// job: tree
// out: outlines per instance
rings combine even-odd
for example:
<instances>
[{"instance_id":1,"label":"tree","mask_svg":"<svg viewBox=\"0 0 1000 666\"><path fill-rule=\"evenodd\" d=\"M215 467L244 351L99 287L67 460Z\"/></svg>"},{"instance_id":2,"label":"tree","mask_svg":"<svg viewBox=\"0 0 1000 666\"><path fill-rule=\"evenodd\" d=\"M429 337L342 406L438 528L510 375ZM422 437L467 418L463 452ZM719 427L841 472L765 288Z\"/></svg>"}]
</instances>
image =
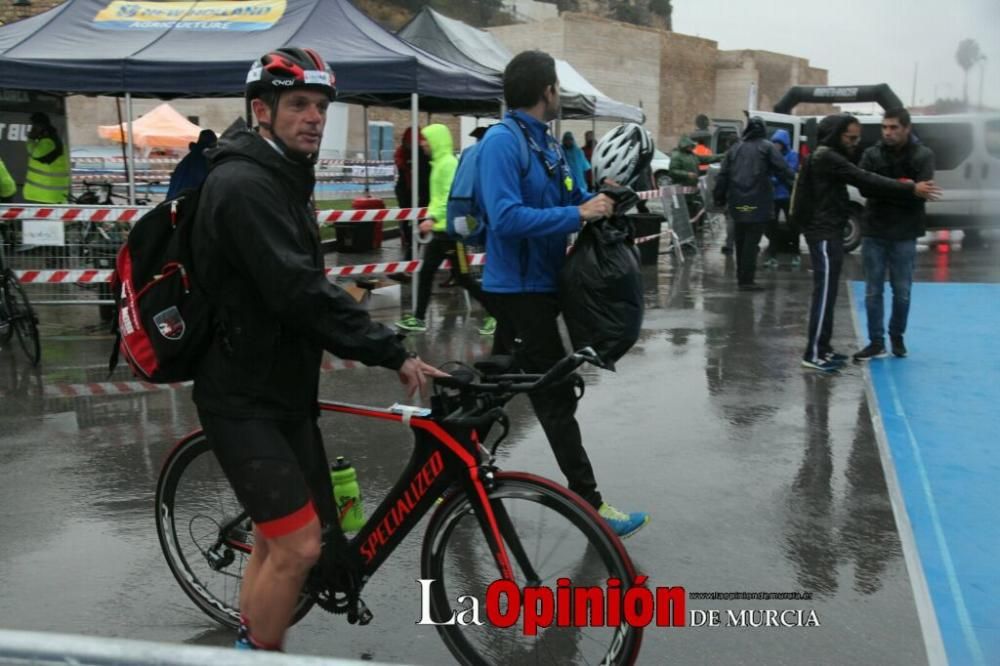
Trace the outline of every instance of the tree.
<instances>
[{"instance_id":1,"label":"tree","mask_svg":"<svg viewBox=\"0 0 1000 666\"><path fill-rule=\"evenodd\" d=\"M963 40L959 43L956 55L956 59L959 65L963 70L964 74L963 87L963 103L968 107L968 78L969 70L978 62L984 58L982 53L978 44L974 39L969 38Z\"/></svg>"},{"instance_id":2,"label":"tree","mask_svg":"<svg viewBox=\"0 0 1000 666\"><path fill-rule=\"evenodd\" d=\"M660 16L665 20L667 29L672 29L672 7L671 0L650 0L649 9L652 14Z\"/></svg>"}]
</instances>

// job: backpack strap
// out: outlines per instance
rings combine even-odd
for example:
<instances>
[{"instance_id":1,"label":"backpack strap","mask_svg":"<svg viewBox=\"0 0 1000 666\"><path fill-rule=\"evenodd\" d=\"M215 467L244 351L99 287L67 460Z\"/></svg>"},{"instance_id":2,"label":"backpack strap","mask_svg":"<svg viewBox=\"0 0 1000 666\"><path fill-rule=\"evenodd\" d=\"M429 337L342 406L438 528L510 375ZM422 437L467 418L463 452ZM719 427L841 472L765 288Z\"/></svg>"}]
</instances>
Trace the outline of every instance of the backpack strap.
<instances>
[{"instance_id":1,"label":"backpack strap","mask_svg":"<svg viewBox=\"0 0 1000 666\"><path fill-rule=\"evenodd\" d=\"M515 120L507 115L500 123L513 133L518 140L520 151L520 157L521 177L522 179L526 177L530 168L530 156L528 142L521 128Z\"/></svg>"}]
</instances>

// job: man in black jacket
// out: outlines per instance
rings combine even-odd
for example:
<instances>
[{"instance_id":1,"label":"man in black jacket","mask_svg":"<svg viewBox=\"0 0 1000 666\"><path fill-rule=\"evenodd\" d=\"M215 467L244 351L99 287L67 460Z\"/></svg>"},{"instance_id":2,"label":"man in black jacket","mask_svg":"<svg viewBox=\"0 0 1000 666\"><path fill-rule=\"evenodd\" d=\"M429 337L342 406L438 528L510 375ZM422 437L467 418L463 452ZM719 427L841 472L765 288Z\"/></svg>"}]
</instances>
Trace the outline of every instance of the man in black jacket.
<instances>
[{"instance_id":1,"label":"man in black jacket","mask_svg":"<svg viewBox=\"0 0 1000 666\"><path fill-rule=\"evenodd\" d=\"M714 197L717 205L728 205L728 211L734 222L738 286L739 290L758 291L762 288L754 283L760 239L773 217L773 193L772 174L791 187L795 177L779 150L767 138L764 120L756 116L750 118L742 136L741 142L726 152L714 191Z\"/></svg>"},{"instance_id":2,"label":"man in black jacket","mask_svg":"<svg viewBox=\"0 0 1000 666\"><path fill-rule=\"evenodd\" d=\"M940 191L931 180L920 183L898 181L865 171L853 164L850 159L855 154L861 135L860 122L848 113L824 117L818 128L819 146L800 171L800 181L793 196L793 216L803 197L808 197L812 201L813 213L809 219L800 221L810 249L814 283L808 333L808 342L802 361L804 367L829 372L837 370L847 357L834 351L831 344L834 309L838 292L840 271L843 260L843 232L849 216L850 205L847 184L878 195L930 199L936 198Z\"/></svg>"},{"instance_id":3,"label":"man in black jacket","mask_svg":"<svg viewBox=\"0 0 1000 666\"><path fill-rule=\"evenodd\" d=\"M319 370L324 348L339 356L395 370L411 392L425 389L426 377L442 374L409 354L391 328L372 322L364 308L326 279L315 214L309 202L314 188L314 168L329 106L336 94L333 75L321 57L311 49L283 48L260 57L248 74L246 97L260 128L256 132L239 123L230 128L209 155L210 171L201 194L193 230L194 265L200 281L217 310L218 330L196 373L193 396L203 426L221 466L254 523L254 548L244 573L240 595L241 626L237 647L248 649L280 649L302 585L321 552L321 524L337 520L326 457L316 419Z\"/></svg>"},{"instance_id":4,"label":"man in black jacket","mask_svg":"<svg viewBox=\"0 0 1000 666\"><path fill-rule=\"evenodd\" d=\"M907 354L903 338L907 323L917 238L925 233L925 201L908 197L886 197L862 189L866 199L866 212L863 225L862 255L866 284L865 302L869 337L869 345L854 355L854 359L862 361L886 356L884 341L885 328L883 298L885 278L888 271L893 296L889 332L893 355L904 358ZM882 141L864 151L860 168L894 179L907 182L932 181L934 173L934 154L929 148L915 141L911 134L910 114L903 108L886 110L882 123Z\"/></svg>"}]
</instances>

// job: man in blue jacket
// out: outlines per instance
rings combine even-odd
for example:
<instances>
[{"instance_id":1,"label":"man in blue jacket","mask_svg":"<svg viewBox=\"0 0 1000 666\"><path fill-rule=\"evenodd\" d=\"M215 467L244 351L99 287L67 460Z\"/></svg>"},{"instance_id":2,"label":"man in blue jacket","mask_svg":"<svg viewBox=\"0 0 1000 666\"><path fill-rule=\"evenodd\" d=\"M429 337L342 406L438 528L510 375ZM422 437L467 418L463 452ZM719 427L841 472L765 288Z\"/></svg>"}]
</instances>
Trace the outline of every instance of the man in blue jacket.
<instances>
[{"instance_id":1,"label":"man in blue jacket","mask_svg":"<svg viewBox=\"0 0 1000 666\"><path fill-rule=\"evenodd\" d=\"M488 218L483 289L497 322L493 354L513 353L516 367L530 373L545 372L566 355L557 324L559 309L557 276L565 260L568 234L579 231L584 223L610 216L613 206L607 195L588 196L583 183L575 183L556 138L548 132L547 122L559 117L559 86L553 57L539 51L524 51L513 58L504 71L504 96L523 137L504 127L487 133L479 148L477 191L480 206ZM622 538L631 535L649 521L645 512L623 513L602 501L575 415L576 400L572 386L565 384L530 396L531 401L570 489L592 504ZM528 142L527 162L523 161L522 142Z\"/></svg>"}]
</instances>

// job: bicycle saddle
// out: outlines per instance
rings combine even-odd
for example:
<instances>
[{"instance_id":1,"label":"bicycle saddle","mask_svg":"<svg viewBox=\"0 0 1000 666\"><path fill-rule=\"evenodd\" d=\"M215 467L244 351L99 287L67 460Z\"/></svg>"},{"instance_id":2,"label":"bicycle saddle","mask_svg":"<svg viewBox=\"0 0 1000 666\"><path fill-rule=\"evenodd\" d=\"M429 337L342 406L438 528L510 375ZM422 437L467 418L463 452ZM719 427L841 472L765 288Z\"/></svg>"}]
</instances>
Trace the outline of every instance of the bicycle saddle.
<instances>
[{"instance_id":1,"label":"bicycle saddle","mask_svg":"<svg viewBox=\"0 0 1000 666\"><path fill-rule=\"evenodd\" d=\"M485 375L495 375L504 374L510 371L513 364L513 356L509 355L494 355L474 362L474 367Z\"/></svg>"}]
</instances>

